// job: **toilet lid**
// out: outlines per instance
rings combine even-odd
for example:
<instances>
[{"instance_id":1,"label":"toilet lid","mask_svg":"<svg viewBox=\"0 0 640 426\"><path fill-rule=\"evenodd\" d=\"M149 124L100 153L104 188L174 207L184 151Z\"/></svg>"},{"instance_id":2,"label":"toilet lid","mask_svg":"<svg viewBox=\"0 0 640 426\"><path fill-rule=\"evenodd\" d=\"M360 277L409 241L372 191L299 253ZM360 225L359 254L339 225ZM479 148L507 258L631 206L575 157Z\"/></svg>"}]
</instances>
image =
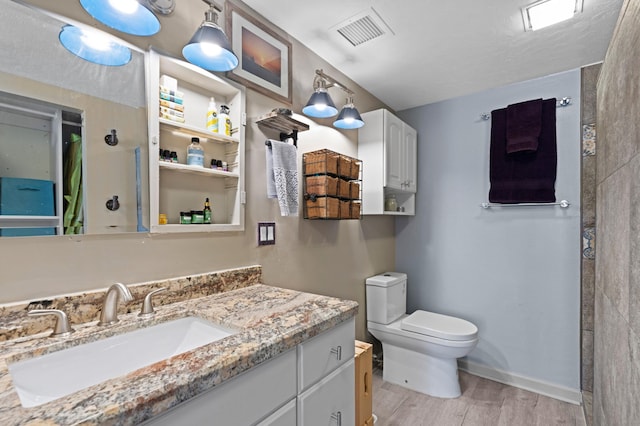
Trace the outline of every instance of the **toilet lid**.
<instances>
[{"instance_id":1,"label":"toilet lid","mask_svg":"<svg viewBox=\"0 0 640 426\"><path fill-rule=\"evenodd\" d=\"M444 315L425 311L418 310L403 319L400 326L404 330L449 340L471 340L477 337L478 328L470 322L459 318Z\"/></svg>"}]
</instances>

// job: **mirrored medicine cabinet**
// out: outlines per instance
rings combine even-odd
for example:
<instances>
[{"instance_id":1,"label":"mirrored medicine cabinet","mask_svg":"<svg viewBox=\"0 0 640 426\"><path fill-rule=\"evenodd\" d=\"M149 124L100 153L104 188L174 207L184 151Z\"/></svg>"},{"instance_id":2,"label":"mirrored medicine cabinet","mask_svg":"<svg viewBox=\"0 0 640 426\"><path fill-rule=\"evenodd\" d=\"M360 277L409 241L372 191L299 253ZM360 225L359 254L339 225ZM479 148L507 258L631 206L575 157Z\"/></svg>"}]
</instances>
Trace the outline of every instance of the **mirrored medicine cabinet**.
<instances>
[{"instance_id":1,"label":"mirrored medicine cabinet","mask_svg":"<svg viewBox=\"0 0 640 426\"><path fill-rule=\"evenodd\" d=\"M0 42L0 237L37 235L106 234L137 231L141 225L149 227L148 140L144 53L132 47L132 59L127 65L114 67L94 64L73 55L60 44L58 37L62 27L67 24L63 19L18 2L3 0L0 22L4 34ZM116 129L118 145L106 144L104 138ZM115 196L119 198L119 209L109 210L105 204ZM136 167L140 176L140 185L136 186ZM142 218L138 214L138 204L141 204Z\"/></svg>"}]
</instances>

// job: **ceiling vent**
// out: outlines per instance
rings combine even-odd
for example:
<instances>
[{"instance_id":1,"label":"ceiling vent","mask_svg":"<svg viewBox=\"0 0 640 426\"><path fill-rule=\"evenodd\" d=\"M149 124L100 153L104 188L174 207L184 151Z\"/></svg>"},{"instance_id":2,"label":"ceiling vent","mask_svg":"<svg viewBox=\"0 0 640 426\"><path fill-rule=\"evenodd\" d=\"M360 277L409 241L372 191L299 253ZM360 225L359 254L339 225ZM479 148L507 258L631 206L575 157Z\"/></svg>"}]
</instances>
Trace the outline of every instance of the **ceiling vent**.
<instances>
[{"instance_id":1,"label":"ceiling vent","mask_svg":"<svg viewBox=\"0 0 640 426\"><path fill-rule=\"evenodd\" d=\"M372 40L395 34L372 7L330 28L330 31L336 31L354 46L358 46Z\"/></svg>"}]
</instances>

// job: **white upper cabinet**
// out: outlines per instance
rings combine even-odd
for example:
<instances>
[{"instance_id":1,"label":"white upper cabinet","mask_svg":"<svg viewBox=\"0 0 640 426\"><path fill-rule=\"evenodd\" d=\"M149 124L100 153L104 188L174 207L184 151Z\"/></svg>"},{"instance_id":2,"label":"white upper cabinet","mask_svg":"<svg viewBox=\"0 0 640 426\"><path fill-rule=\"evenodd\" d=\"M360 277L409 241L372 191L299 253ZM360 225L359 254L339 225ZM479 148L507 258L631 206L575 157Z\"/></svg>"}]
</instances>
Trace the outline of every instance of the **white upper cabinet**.
<instances>
[{"instance_id":1,"label":"white upper cabinet","mask_svg":"<svg viewBox=\"0 0 640 426\"><path fill-rule=\"evenodd\" d=\"M367 125L359 129L358 156L363 162L362 187L363 195L362 206L363 214L415 215L415 194L417 190L417 131L411 127L387 110L380 109L362 114L363 119ZM392 197L395 202L388 202Z\"/></svg>"},{"instance_id":2,"label":"white upper cabinet","mask_svg":"<svg viewBox=\"0 0 640 426\"><path fill-rule=\"evenodd\" d=\"M207 232L244 230L244 205L246 196L244 189L245 122L245 92L243 87L184 61L164 56L152 50L148 54L148 77L147 81L149 134L150 216L151 232ZM230 136L211 132L207 128L207 111L211 96L215 99L216 106L227 105L233 131ZM210 201L212 212L212 224L181 224L181 212L202 211L207 197ZM197 137L204 152L204 163L202 167L187 164L187 149L193 137ZM177 80L177 96L160 94L162 75ZM178 162L168 162L160 159L161 151L176 152ZM211 165L213 160L226 163L226 170ZM159 217L166 214L167 223L163 224Z\"/></svg>"}]
</instances>

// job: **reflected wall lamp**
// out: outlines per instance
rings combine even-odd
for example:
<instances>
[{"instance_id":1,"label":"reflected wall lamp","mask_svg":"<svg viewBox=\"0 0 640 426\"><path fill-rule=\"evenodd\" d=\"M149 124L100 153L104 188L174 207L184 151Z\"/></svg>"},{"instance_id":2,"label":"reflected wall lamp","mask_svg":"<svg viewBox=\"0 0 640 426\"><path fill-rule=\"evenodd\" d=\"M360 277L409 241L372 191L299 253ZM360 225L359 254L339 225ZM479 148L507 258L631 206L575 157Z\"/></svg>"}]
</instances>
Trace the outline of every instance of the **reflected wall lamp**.
<instances>
[{"instance_id":1,"label":"reflected wall lamp","mask_svg":"<svg viewBox=\"0 0 640 426\"><path fill-rule=\"evenodd\" d=\"M237 67L239 62L231 47L230 43L226 35L217 22L218 18L218 12L222 12L222 7L214 3L213 0L202 0L210 6L205 13L205 19L188 43L183 48L182 53L186 60L193 64L210 71L230 71Z\"/></svg>"},{"instance_id":2,"label":"reflected wall lamp","mask_svg":"<svg viewBox=\"0 0 640 426\"><path fill-rule=\"evenodd\" d=\"M68 51L81 58L90 62L101 65L114 66L121 66L130 62L132 55L130 49L116 41L108 35L91 28L87 29L72 25L64 25L59 34L59 39L61 43Z\"/></svg>"},{"instance_id":3,"label":"reflected wall lamp","mask_svg":"<svg viewBox=\"0 0 640 426\"><path fill-rule=\"evenodd\" d=\"M158 18L155 13L166 15L172 13L175 7L175 0L80 0L82 7L95 19L109 27L125 33L140 36L149 36L157 33L160 29L160 23Z\"/></svg>"},{"instance_id":4,"label":"reflected wall lamp","mask_svg":"<svg viewBox=\"0 0 640 426\"><path fill-rule=\"evenodd\" d=\"M348 94L348 97L345 105L332 125L341 129L356 129L361 127L365 124L354 105L353 98L354 92L345 86L326 74L321 69L315 71L315 75L313 84L314 88L314 92L306 105L302 110L305 115L317 118L328 118L336 115L338 111L328 92L327 88L334 87L339 88Z\"/></svg>"}]
</instances>

